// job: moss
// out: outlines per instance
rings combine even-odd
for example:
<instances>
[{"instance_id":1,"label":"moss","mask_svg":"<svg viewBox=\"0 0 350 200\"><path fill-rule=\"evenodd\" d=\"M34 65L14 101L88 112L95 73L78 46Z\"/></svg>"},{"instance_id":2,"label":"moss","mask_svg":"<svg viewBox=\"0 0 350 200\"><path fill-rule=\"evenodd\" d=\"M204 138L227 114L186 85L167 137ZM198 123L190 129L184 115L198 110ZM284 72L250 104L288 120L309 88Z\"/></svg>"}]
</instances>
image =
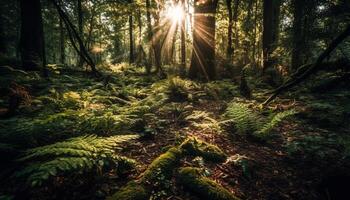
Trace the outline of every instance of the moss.
<instances>
[{"instance_id":1,"label":"moss","mask_svg":"<svg viewBox=\"0 0 350 200\"><path fill-rule=\"evenodd\" d=\"M208 161L220 163L225 161L227 157L225 153L219 148L216 146L197 139L195 138L189 138L180 145L180 148L184 150L186 154L190 155L191 156L200 156L204 158L204 159Z\"/></svg>"},{"instance_id":2,"label":"moss","mask_svg":"<svg viewBox=\"0 0 350 200\"><path fill-rule=\"evenodd\" d=\"M122 188L112 196L107 198L107 200L148 200L151 194L150 194L148 189L142 184L137 183L134 181L130 181L126 186Z\"/></svg>"},{"instance_id":3,"label":"moss","mask_svg":"<svg viewBox=\"0 0 350 200\"><path fill-rule=\"evenodd\" d=\"M181 150L175 147L172 147L165 153L161 155L152 162L148 168L144 173L143 178L143 182L151 182L157 179L157 177L160 174L164 175L166 178L170 178L172 176L174 168L177 167L178 163L181 158L182 154Z\"/></svg>"},{"instance_id":4,"label":"moss","mask_svg":"<svg viewBox=\"0 0 350 200\"><path fill-rule=\"evenodd\" d=\"M179 183L183 185L185 189L199 197L204 200L237 200L240 199L234 196L227 190L214 181L206 177L201 176L199 168L187 167L183 167L185 168L180 168L178 177Z\"/></svg>"}]
</instances>

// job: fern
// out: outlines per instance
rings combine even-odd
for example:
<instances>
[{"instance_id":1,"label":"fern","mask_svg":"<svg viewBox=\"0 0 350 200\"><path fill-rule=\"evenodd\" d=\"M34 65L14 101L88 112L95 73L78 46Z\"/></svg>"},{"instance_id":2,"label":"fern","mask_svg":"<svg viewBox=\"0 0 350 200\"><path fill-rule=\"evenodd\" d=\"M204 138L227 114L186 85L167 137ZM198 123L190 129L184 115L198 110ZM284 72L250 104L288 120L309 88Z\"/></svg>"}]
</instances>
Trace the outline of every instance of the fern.
<instances>
[{"instance_id":1,"label":"fern","mask_svg":"<svg viewBox=\"0 0 350 200\"><path fill-rule=\"evenodd\" d=\"M225 113L225 117L227 118L234 123L236 129L239 134L246 134L251 133L257 130L258 128L262 123L262 118L260 117L245 105L246 104L240 103L230 103Z\"/></svg>"},{"instance_id":2,"label":"fern","mask_svg":"<svg viewBox=\"0 0 350 200\"><path fill-rule=\"evenodd\" d=\"M190 122L193 126L202 130L208 130L212 132L219 133L221 132L220 122L210 116L210 113L203 111L193 111L192 114L189 115L184 119Z\"/></svg>"},{"instance_id":3,"label":"fern","mask_svg":"<svg viewBox=\"0 0 350 200\"><path fill-rule=\"evenodd\" d=\"M279 125L282 121L292 115L296 114L296 111L292 109L275 114L270 120L263 116L259 115L242 103L230 103L225 113L225 117L228 118L228 122L233 122L235 128L236 128L238 133L243 134L250 134L261 139L266 139L274 128Z\"/></svg>"},{"instance_id":4,"label":"fern","mask_svg":"<svg viewBox=\"0 0 350 200\"><path fill-rule=\"evenodd\" d=\"M25 179L28 184L32 186L39 186L50 179L59 176L66 176L71 174L105 170L123 166L130 169L134 164L134 161L125 157L115 155L114 151L120 147L121 143L129 141L139 137L135 135L122 135L103 138L104 137L98 137L94 135L89 135L70 139L50 145L35 148L27 150L23 156L16 161L23 163L25 167L21 170L15 173L16 177Z\"/></svg>"},{"instance_id":5,"label":"fern","mask_svg":"<svg viewBox=\"0 0 350 200\"><path fill-rule=\"evenodd\" d=\"M293 110L289 110L278 113L272 118L270 122L264 124L262 128L256 132L255 131L255 135L261 138L267 137L271 130L281 123L284 119L289 117L297 113L296 111L292 109Z\"/></svg>"}]
</instances>

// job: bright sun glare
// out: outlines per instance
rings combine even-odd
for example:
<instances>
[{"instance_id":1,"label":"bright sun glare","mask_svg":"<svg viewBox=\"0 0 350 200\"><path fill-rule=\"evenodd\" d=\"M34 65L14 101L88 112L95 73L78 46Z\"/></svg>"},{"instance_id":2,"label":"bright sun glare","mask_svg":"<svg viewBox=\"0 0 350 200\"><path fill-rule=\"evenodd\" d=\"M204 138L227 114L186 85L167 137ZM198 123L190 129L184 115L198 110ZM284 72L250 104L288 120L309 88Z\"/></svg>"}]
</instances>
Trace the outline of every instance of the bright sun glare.
<instances>
[{"instance_id":1,"label":"bright sun glare","mask_svg":"<svg viewBox=\"0 0 350 200\"><path fill-rule=\"evenodd\" d=\"M181 10L181 6L177 5L178 6L172 6L168 8L167 13L167 17L171 19L174 23L180 22L183 17L184 17L184 13L182 9Z\"/></svg>"}]
</instances>

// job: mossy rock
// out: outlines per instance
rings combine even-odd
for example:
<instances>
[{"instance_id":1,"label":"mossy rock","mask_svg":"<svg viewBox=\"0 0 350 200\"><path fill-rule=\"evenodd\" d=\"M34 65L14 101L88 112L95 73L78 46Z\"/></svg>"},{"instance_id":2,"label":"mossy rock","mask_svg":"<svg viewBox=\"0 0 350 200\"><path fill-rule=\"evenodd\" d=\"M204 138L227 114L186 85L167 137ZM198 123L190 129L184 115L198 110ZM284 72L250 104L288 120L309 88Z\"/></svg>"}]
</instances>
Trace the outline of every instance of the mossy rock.
<instances>
[{"instance_id":1,"label":"mossy rock","mask_svg":"<svg viewBox=\"0 0 350 200\"><path fill-rule=\"evenodd\" d=\"M148 200L151 194L150 194L148 189L142 184L138 183L134 181L130 181L126 186L122 188L112 196L107 198L107 200Z\"/></svg>"},{"instance_id":2,"label":"mossy rock","mask_svg":"<svg viewBox=\"0 0 350 200\"><path fill-rule=\"evenodd\" d=\"M182 148L186 154L192 156L199 156L204 158L205 160L213 162L218 163L224 162L226 160L227 156L220 148L216 146L197 139L195 138L190 138L186 140L180 145L181 150Z\"/></svg>"},{"instance_id":3,"label":"mossy rock","mask_svg":"<svg viewBox=\"0 0 350 200\"><path fill-rule=\"evenodd\" d=\"M240 199L234 196L226 189L214 181L208 178L201 175L201 171L199 168L187 167L183 167L185 168L180 168L178 176L178 179L179 183L183 185L185 190L189 191L190 192L199 197L203 200L238 200Z\"/></svg>"},{"instance_id":4,"label":"mossy rock","mask_svg":"<svg viewBox=\"0 0 350 200\"><path fill-rule=\"evenodd\" d=\"M182 156L182 152L179 148L173 147L172 147L165 153L161 155L152 162L148 168L144 173L142 178L143 182L151 182L154 180L156 180L160 173L166 177L167 178L171 178L174 168L177 167L178 163L180 160Z\"/></svg>"}]
</instances>

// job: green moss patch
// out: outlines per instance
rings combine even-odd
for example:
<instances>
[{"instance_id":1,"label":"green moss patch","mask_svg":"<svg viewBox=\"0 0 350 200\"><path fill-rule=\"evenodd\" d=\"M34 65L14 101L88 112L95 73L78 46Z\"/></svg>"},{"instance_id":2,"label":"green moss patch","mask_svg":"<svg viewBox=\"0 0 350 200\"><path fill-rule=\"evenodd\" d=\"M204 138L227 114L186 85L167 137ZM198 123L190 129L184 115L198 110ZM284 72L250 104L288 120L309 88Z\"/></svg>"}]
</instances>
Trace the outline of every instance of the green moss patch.
<instances>
[{"instance_id":1,"label":"green moss patch","mask_svg":"<svg viewBox=\"0 0 350 200\"><path fill-rule=\"evenodd\" d=\"M189 138L180 145L180 148L184 150L185 153L191 156L199 156L204 158L205 160L218 163L223 162L225 161L227 157L225 153L219 148L216 146L197 139L195 138Z\"/></svg>"},{"instance_id":2,"label":"green moss patch","mask_svg":"<svg viewBox=\"0 0 350 200\"><path fill-rule=\"evenodd\" d=\"M147 190L147 189L143 184L137 183L134 181L130 181L126 186L122 188L112 196L106 199L109 200L148 200L150 196L149 190Z\"/></svg>"},{"instance_id":3,"label":"green moss patch","mask_svg":"<svg viewBox=\"0 0 350 200\"><path fill-rule=\"evenodd\" d=\"M187 190L197 196L204 200L237 200L240 199L234 196L227 190L223 187L214 181L206 177L201 176L200 170L199 168L187 167L183 167L185 168L180 168L178 178L179 183L183 185L185 190Z\"/></svg>"},{"instance_id":4,"label":"green moss patch","mask_svg":"<svg viewBox=\"0 0 350 200\"><path fill-rule=\"evenodd\" d=\"M177 167L178 163L181 158L182 154L181 150L175 147L172 147L165 153L161 155L152 162L148 168L144 173L143 178L143 182L150 182L153 180L157 179L157 177L160 174L164 175L166 178L170 178L172 176L174 168Z\"/></svg>"}]
</instances>

